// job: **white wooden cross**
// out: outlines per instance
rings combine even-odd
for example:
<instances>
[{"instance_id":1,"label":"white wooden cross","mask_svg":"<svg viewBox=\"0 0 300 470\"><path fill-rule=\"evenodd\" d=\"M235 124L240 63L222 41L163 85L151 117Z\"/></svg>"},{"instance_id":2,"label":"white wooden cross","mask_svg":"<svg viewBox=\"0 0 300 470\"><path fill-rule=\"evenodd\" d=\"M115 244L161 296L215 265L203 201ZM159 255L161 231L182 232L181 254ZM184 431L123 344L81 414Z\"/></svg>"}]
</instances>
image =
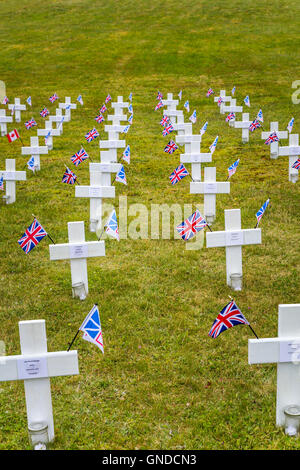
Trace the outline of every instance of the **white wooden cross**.
<instances>
[{"instance_id":1,"label":"white wooden cross","mask_svg":"<svg viewBox=\"0 0 300 470\"><path fill-rule=\"evenodd\" d=\"M109 149L101 151L100 152L101 163L117 163L117 150L120 148L125 148L126 144L125 140L100 140L99 144L100 148L105 149ZM103 186L111 186L111 176L110 172L103 172L102 180Z\"/></svg>"},{"instance_id":2,"label":"white wooden cross","mask_svg":"<svg viewBox=\"0 0 300 470\"><path fill-rule=\"evenodd\" d=\"M102 198L115 198L115 186L103 186L103 172L107 173L118 172L121 168L122 165L117 163L108 164L100 163L90 163L90 185L88 186L81 185L75 187L75 197L79 197L90 198L90 231L95 233L98 222L102 217Z\"/></svg>"},{"instance_id":3,"label":"white wooden cross","mask_svg":"<svg viewBox=\"0 0 300 470\"><path fill-rule=\"evenodd\" d=\"M225 231L213 232L206 232L206 240L207 248L216 247L226 247L226 261L227 285L232 286L231 274L238 274L242 275L242 246L244 245L261 244L261 229L258 228L254 229L241 229L241 213L240 209L232 209L230 210L225 210Z\"/></svg>"},{"instance_id":4,"label":"white wooden cross","mask_svg":"<svg viewBox=\"0 0 300 470\"><path fill-rule=\"evenodd\" d=\"M204 194L204 216L207 222L211 223L215 220L216 214L216 194L230 194L230 182L216 182L216 167L204 167L204 182L190 182L190 194Z\"/></svg>"},{"instance_id":5,"label":"white wooden cross","mask_svg":"<svg viewBox=\"0 0 300 470\"><path fill-rule=\"evenodd\" d=\"M279 131L278 128L278 122L270 122L270 131L263 131L261 134L261 139L266 140L269 136L272 133L276 131L276 133L279 139L287 139L288 137L288 131ZM278 154L279 142L271 142L270 147L270 158L272 159L276 159L278 158Z\"/></svg>"},{"instance_id":6,"label":"white wooden cross","mask_svg":"<svg viewBox=\"0 0 300 470\"><path fill-rule=\"evenodd\" d=\"M300 153L299 138L299 134L289 134L289 146L287 146L279 147L278 151L278 155L281 156L289 156L289 181L293 182L295 184L298 179L298 170L294 168L292 168L293 163L299 158Z\"/></svg>"},{"instance_id":7,"label":"white wooden cross","mask_svg":"<svg viewBox=\"0 0 300 470\"><path fill-rule=\"evenodd\" d=\"M201 163L208 163L212 162L212 153L201 153L200 147L201 143L202 136L200 135L182 135L176 136L176 142L185 145L185 153L180 155L180 163L191 163L192 177L193 181L201 181Z\"/></svg>"},{"instance_id":8,"label":"white wooden cross","mask_svg":"<svg viewBox=\"0 0 300 470\"><path fill-rule=\"evenodd\" d=\"M126 126L124 125L105 125L104 128L105 132L109 133L108 134L108 140L112 140L116 141L119 140L119 134L123 132L123 131Z\"/></svg>"},{"instance_id":9,"label":"white wooden cross","mask_svg":"<svg viewBox=\"0 0 300 470\"><path fill-rule=\"evenodd\" d=\"M48 425L48 435L50 443L54 438L54 428L50 381L51 377L71 375L79 375L77 352L76 350L69 351L47 352L47 342L45 320L19 321L19 330L21 350L21 355L9 356L4 356L0 357L0 381L24 380L25 395L28 425L42 422Z\"/></svg>"},{"instance_id":10,"label":"white wooden cross","mask_svg":"<svg viewBox=\"0 0 300 470\"><path fill-rule=\"evenodd\" d=\"M162 115L170 117L170 122L171 122L173 126L179 123L184 123L184 118L183 111L174 109L175 110L168 110L170 111L164 110Z\"/></svg>"},{"instance_id":11,"label":"white wooden cross","mask_svg":"<svg viewBox=\"0 0 300 470\"><path fill-rule=\"evenodd\" d=\"M242 113L242 120L240 121L234 120L233 123L233 127L235 128L242 129L242 143L246 143L249 142L249 127L253 121L250 121L249 118L249 113Z\"/></svg>"},{"instance_id":12,"label":"white wooden cross","mask_svg":"<svg viewBox=\"0 0 300 470\"><path fill-rule=\"evenodd\" d=\"M66 121L70 121L71 117L71 109L75 109L77 108L77 104L71 102L71 97L65 97L65 102L63 103L59 103L59 108L61 109L65 109L65 115Z\"/></svg>"},{"instance_id":13,"label":"white wooden cross","mask_svg":"<svg viewBox=\"0 0 300 470\"><path fill-rule=\"evenodd\" d=\"M112 101L111 106L115 111L115 115L118 115L122 114L123 110L123 109L128 108L129 104L128 102L123 102L123 96L118 96L117 98L117 102L113 102Z\"/></svg>"},{"instance_id":14,"label":"white wooden cross","mask_svg":"<svg viewBox=\"0 0 300 470\"><path fill-rule=\"evenodd\" d=\"M10 204L16 202L16 181L26 181L26 171L15 171L16 164L15 163L15 159L6 159L6 167L5 171L0 171L0 177L3 176L3 180L6 181L6 194L5 196L6 204Z\"/></svg>"},{"instance_id":15,"label":"white wooden cross","mask_svg":"<svg viewBox=\"0 0 300 470\"><path fill-rule=\"evenodd\" d=\"M278 308L278 337L274 338L252 339L248 340L248 360L249 364L256 364L277 363L277 392L276 415L276 422L277 426L286 426L284 410L287 406L294 405L300 406L300 323L300 304L281 304Z\"/></svg>"},{"instance_id":16,"label":"white wooden cross","mask_svg":"<svg viewBox=\"0 0 300 470\"><path fill-rule=\"evenodd\" d=\"M167 106L166 111L167 111L166 114L169 115L168 113L172 111L176 110L176 108L179 102L178 100L174 100L173 98L173 94L172 93L168 93L167 95L167 99L166 100L162 99L162 102L164 106Z\"/></svg>"},{"instance_id":17,"label":"white wooden cross","mask_svg":"<svg viewBox=\"0 0 300 470\"><path fill-rule=\"evenodd\" d=\"M84 224L83 220L78 222L68 222L68 233L69 243L52 245L49 245L50 256L50 260L61 260L68 259L70 260L72 285L73 286L79 283L84 283L86 296L88 292L87 258L94 257L105 256L105 245L104 241L93 241L85 242L85 235Z\"/></svg>"},{"instance_id":18,"label":"white wooden cross","mask_svg":"<svg viewBox=\"0 0 300 470\"><path fill-rule=\"evenodd\" d=\"M20 98L15 98L15 102L11 104L8 105L8 107L11 111L13 110L15 117L15 121L17 122L21 122L21 111L25 111L26 109L26 105L21 105L20 102Z\"/></svg>"},{"instance_id":19,"label":"white wooden cross","mask_svg":"<svg viewBox=\"0 0 300 470\"><path fill-rule=\"evenodd\" d=\"M234 113L242 113L243 111L243 106L237 106L236 103L236 99L232 99L232 97L228 106L226 105L223 106L221 113L222 114L233 112Z\"/></svg>"},{"instance_id":20,"label":"white wooden cross","mask_svg":"<svg viewBox=\"0 0 300 470\"><path fill-rule=\"evenodd\" d=\"M40 136L47 136L50 130L50 135L47 139L47 143L46 144L49 150L52 150L53 148L53 136L60 136L61 134L61 130L57 128L55 129L53 129L53 121L47 120L49 121L45 121L45 128L43 129L38 129L37 131L37 135Z\"/></svg>"},{"instance_id":21,"label":"white wooden cross","mask_svg":"<svg viewBox=\"0 0 300 470\"><path fill-rule=\"evenodd\" d=\"M227 96L226 94L226 90L220 90L219 96L215 96L214 98L214 102L218 102L219 98L222 98L222 102L220 106L220 113L223 114L223 108L226 102L231 102L232 98L231 96Z\"/></svg>"},{"instance_id":22,"label":"white wooden cross","mask_svg":"<svg viewBox=\"0 0 300 470\"><path fill-rule=\"evenodd\" d=\"M29 155L34 157L34 163L36 170L40 170L40 155L44 154L48 154L48 146L40 146L39 143L39 137L35 136L31 136L33 137L30 137L30 143L31 145L27 147L22 147L21 150L22 155Z\"/></svg>"},{"instance_id":23,"label":"white wooden cross","mask_svg":"<svg viewBox=\"0 0 300 470\"><path fill-rule=\"evenodd\" d=\"M180 136L188 135L192 135L193 130L192 129L192 124L190 123L179 122L179 119L177 123L178 124L172 124L173 126L175 131L177 131L177 135Z\"/></svg>"},{"instance_id":24,"label":"white wooden cross","mask_svg":"<svg viewBox=\"0 0 300 470\"><path fill-rule=\"evenodd\" d=\"M13 121L13 117L11 116L6 116L6 110L4 109L0 109L0 120L1 136L5 136L7 133L7 123L12 123Z\"/></svg>"},{"instance_id":25,"label":"white wooden cross","mask_svg":"<svg viewBox=\"0 0 300 470\"><path fill-rule=\"evenodd\" d=\"M59 128L62 134L63 131L63 122L69 122L70 120L70 116L66 114L64 116L61 108L56 108L56 114L54 115L49 115L48 118L50 121L55 122L56 122L56 127L58 130Z\"/></svg>"},{"instance_id":26,"label":"white wooden cross","mask_svg":"<svg viewBox=\"0 0 300 470\"><path fill-rule=\"evenodd\" d=\"M123 114L122 109L118 114L114 113L116 114L107 115L107 121L111 121L112 122L112 126L120 126L121 121L127 121L127 114ZM123 130L125 126L126 125L123 126Z\"/></svg>"}]
</instances>

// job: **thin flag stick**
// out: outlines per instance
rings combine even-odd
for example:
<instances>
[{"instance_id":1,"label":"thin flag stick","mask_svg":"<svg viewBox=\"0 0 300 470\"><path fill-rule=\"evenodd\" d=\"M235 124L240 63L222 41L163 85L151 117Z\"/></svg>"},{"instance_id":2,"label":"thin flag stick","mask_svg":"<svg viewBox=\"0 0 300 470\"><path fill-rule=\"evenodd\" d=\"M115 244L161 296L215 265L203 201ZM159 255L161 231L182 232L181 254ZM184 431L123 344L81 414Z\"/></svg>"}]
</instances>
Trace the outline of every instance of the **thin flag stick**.
<instances>
[{"instance_id":1,"label":"thin flag stick","mask_svg":"<svg viewBox=\"0 0 300 470\"><path fill-rule=\"evenodd\" d=\"M259 339L253 328L252 328L250 324L248 325L251 330L256 337L258 339Z\"/></svg>"},{"instance_id":2,"label":"thin flag stick","mask_svg":"<svg viewBox=\"0 0 300 470\"><path fill-rule=\"evenodd\" d=\"M69 342L69 348L68 346L67 352L68 352L76 339L79 333L80 329L78 329L74 337L71 342L70 344Z\"/></svg>"}]
</instances>

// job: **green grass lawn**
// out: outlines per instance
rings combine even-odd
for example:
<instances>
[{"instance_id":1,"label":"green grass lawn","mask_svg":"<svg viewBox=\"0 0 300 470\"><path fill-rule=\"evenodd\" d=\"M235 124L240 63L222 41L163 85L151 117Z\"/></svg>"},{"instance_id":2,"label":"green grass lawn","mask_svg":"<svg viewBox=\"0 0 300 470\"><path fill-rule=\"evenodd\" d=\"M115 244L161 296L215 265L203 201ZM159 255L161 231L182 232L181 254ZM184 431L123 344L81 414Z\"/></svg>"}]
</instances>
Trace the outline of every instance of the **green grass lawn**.
<instances>
[{"instance_id":1,"label":"green grass lawn","mask_svg":"<svg viewBox=\"0 0 300 470\"><path fill-rule=\"evenodd\" d=\"M248 339L254 337L248 327L234 328L214 340L207 336L213 321L232 293L226 285L224 248L187 251L182 240L123 239L106 241L106 258L88 259L89 296L83 303L71 297L70 267L68 261L50 262L47 239L26 256L16 242L35 215L57 243L67 242L67 222L85 220L87 241L97 237L88 231L89 205L87 200L74 197L74 188L60 183L65 164L79 148L87 131L94 127L96 113L108 93L115 99L133 93L134 122L125 140L131 147L131 164L126 166L128 186L117 184L115 204L118 213L119 195L126 195L128 206L138 202L150 209L152 204L202 204L202 196L189 194L188 178L171 188L168 176L179 163L179 151L170 156L163 152L167 137L162 137L159 122L161 111L153 112L158 89L163 93L184 91L180 109L187 98L198 117L193 132L198 133L206 119L209 123L202 147L207 149L217 134L220 140L211 165L217 166L217 180L225 180L229 165L240 157L240 166L231 180L231 193L217 198L217 217L213 230L224 230L224 209L242 208L242 228L253 228L256 222L255 213L269 196L272 203L261 222L262 244L243 249L244 289L234 296L238 305L260 337L277 337L278 303L299 303L299 184L288 183L288 159L270 160L269 149L260 138L260 130L254 133L249 144L241 145L241 131L229 128L213 99L205 96L208 88L230 90L235 84L238 105L248 93L251 102L250 115L254 117L262 107L266 129L276 119L283 130L291 117L295 117L294 132L299 132L299 109L291 100L293 80L300 79L299 49L300 5L297 0L265 1L160 1L64 0L47 2L35 0L1 0L0 5L1 80L5 81L10 102L18 95L23 103L30 94L34 105L23 114L22 123L17 126L26 146L36 129L26 130L23 122L33 116L42 127L41 107L56 108L47 99L55 92L61 97L83 95L84 105L72 113L72 120L64 125L63 135L54 139L54 150L41 158L42 169L36 176L27 171L27 181L17 184L17 202L12 205L0 205L0 340L5 342L7 355L20 354L18 321L44 318L46 322L49 351L64 350L95 301L99 303L105 348L104 357L96 347L78 338L74 346L78 349L80 376L51 378L56 439L50 448L57 449L298 449L300 440L289 438L275 426L276 365L248 365ZM23 382L1 382L0 387L0 449L29 449ZM21 155L19 141L11 144L2 136L0 170L4 169L5 158L16 158L17 169L22 170L27 159ZM76 171L81 184L87 184L90 178L86 161ZM98 141L84 146L94 161L99 161Z\"/></svg>"}]
</instances>

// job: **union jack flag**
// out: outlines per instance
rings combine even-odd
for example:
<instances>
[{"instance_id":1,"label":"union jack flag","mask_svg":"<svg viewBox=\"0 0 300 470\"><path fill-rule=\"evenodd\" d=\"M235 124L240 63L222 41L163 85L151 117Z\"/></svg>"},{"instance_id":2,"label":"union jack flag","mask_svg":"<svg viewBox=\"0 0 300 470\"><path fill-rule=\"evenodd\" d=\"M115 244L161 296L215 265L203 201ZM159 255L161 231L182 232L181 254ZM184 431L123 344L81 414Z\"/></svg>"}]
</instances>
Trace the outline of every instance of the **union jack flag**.
<instances>
[{"instance_id":1,"label":"union jack flag","mask_svg":"<svg viewBox=\"0 0 300 470\"><path fill-rule=\"evenodd\" d=\"M37 220L36 217L33 222L18 241L18 242L20 246L27 255L46 235L47 237L47 233Z\"/></svg>"},{"instance_id":2,"label":"union jack flag","mask_svg":"<svg viewBox=\"0 0 300 470\"><path fill-rule=\"evenodd\" d=\"M300 158L299 158L293 163L292 168L299 169L300 167Z\"/></svg>"},{"instance_id":3,"label":"union jack flag","mask_svg":"<svg viewBox=\"0 0 300 470\"><path fill-rule=\"evenodd\" d=\"M164 127L165 127L170 124L170 118L168 116L164 115L160 122L160 124Z\"/></svg>"},{"instance_id":4,"label":"union jack flag","mask_svg":"<svg viewBox=\"0 0 300 470\"><path fill-rule=\"evenodd\" d=\"M58 96L55 92L49 99L49 100L51 103L55 102L58 98Z\"/></svg>"},{"instance_id":5,"label":"union jack flag","mask_svg":"<svg viewBox=\"0 0 300 470\"><path fill-rule=\"evenodd\" d=\"M233 163L228 169L228 176L229 178L235 173L240 160L239 159Z\"/></svg>"},{"instance_id":6,"label":"union jack flag","mask_svg":"<svg viewBox=\"0 0 300 470\"><path fill-rule=\"evenodd\" d=\"M111 99L110 93L109 96L108 94L105 100L105 102L106 104L111 101L112 97Z\"/></svg>"},{"instance_id":7,"label":"union jack flag","mask_svg":"<svg viewBox=\"0 0 300 470\"><path fill-rule=\"evenodd\" d=\"M172 185L176 184L178 182L184 178L186 176L190 174L183 164L180 164L171 174L169 177L170 180Z\"/></svg>"},{"instance_id":8,"label":"union jack flag","mask_svg":"<svg viewBox=\"0 0 300 470\"><path fill-rule=\"evenodd\" d=\"M206 94L206 97L212 96L211 95L215 92L211 89L213 88L209 88Z\"/></svg>"},{"instance_id":9,"label":"union jack flag","mask_svg":"<svg viewBox=\"0 0 300 470\"><path fill-rule=\"evenodd\" d=\"M169 134L174 131L174 128L170 122L163 130L162 133L163 136L165 136Z\"/></svg>"},{"instance_id":10,"label":"union jack flag","mask_svg":"<svg viewBox=\"0 0 300 470\"><path fill-rule=\"evenodd\" d=\"M2 104L6 105L9 101L8 97L6 95L3 99Z\"/></svg>"},{"instance_id":11,"label":"union jack flag","mask_svg":"<svg viewBox=\"0 0 300 470\"><path fill-rule=\"evenodd\" d=\"M276 142L280 140L279 139L275 130L273 133L271 133L264 143L267 145L270 145L272 142Z\"/></svg>"},{"instance_id":12,"label":"union jack flag","mask_svg":"<svg viewBox=\"0 0 300 470\"><path fill-rule=\"evenodd\" d=\"M130 163L130 147L128 144L124 151L122 155L122 159L126 161L129 165Z\"/></svg>"},{"instance_id":13,"label":"union jack flag","mask_svg":"<svg viewBox=\"0 0 300 470\"><path fill-rule=\"evenodd\" d=\"M217 136L214 141L209 148L211 153L213 154L216 148L216 146L218 142L218 136Z\"/></svg>"},{"instance_id":14,"label":"union jack flag","mask_svg":"<svg viewBox=\"0 0 300 470\"><path fill-rule=\"evenodd\" d=\"M4 190L4 181L3 174L0 178L0 190Z\"/></svg>"},{"instance_id":15,"label":"union jack flag","mask_svg":"<svg viewBox=\"0 0 300 470\"><path fill-rule=\"evenodd\" d=\"M264 122L263 118L263 114L261 109L260 109L257 115L256 119L260 121L260 122Z\"/></svg>"},{"instance_id":16,"label":"union jack flag","mask_svg":"<svg viewBox=\"0 0 300 470\"><path fill-rule=\"evenodd\" d=\"M171 154L173 153L179 148L176 143L172 140L170 140L170 141L166 146L164 149L165 152Z\"/></svg>"},{"instance_id":17,"label":"union jack flag","mask_svg":"<svg viewBox=\"0 0 300 470\"><path fill-rule=\"evenodd\" d=\"M256 119L250 124L249 129L252 132L256 129L260 127L261 127L261 126L260 122Z\"/></svg>"},{"instance_id":18,"label":"union jack flag","mask_svg":"<svg viewBox=\"0 0 300 470\"><path fill-rule=\"evenodd\" d=\"M77 177L71 170L67 167L64 174L62 178L62 182L67 184L71 184L71 185L75 184Z\"/></svg>"},{"instance_id":19,"label":"union jack flag","mask_svg":"<svg viewBox=\"0 0 300 470\"><path fill-rule=\"evenodd\" d=\"M159 101L161 101L163 97L162 93L158 91L157 98L155 98Z\"/></svg>"},{"instance_id":20,"label":"union jack flag","mask_svg":"<svg viewBox=\"0 0 300 470\"><path fill-rule=\"evenodd\" d=\"M194 110L192 114L189 118L189 119L192 123L196 123L197 118L196 115L196 110Z\"/></svg>"},{"instance_id":21,"label":"union jack flag","mask_svg":"<svg viewBox=\"0 0 300 470\"><path fill-rule=\"evenodd\" d=\"M84 320L79 329L81 331L85 334L81 338L96 345L101 351L104 355L104 349L103 342L102 331L99 312L97 304L95 304L89 313Z\"/></svg>"},{"instance_id":22,"label":"union jack flag","mask_svg":"<svg viewBox=\"0 0 300 470\"><path fill-rule=\"evenodd\" d=\"M234 112L230 112L227 116L225 120L227 121L225 122L234 121L236 117Z\"/></svg>"},{"instance_id":23,"label":"union jack flag","mask_svg":"<svg viewBox=\"0 0 300 470\"><path fill-rule=\"evenodd\" d=\"M206 122L203 126L200 131L200 135L202 136L206 131L207 130L208 122Z\"/></svg>"},{"instance_id":24,"label":"union jack flag","mask_svg":"<svg viewBox=\"0 0 300 470\"><path fill-rule=\"evenodd\" d=\"M269 204L270 200L268 198L267 200L259 210L256 214L257 222L257 226L264 213L266 209Z\"/></svg>"},{"instance_id":25,"label":"union jack flag","mask_svg":"<svg viewBox=\"0 0 300 470\"><path fill-rule=\"evenodd\" d=\"M41 111L40 114L42 117L46 117L49 113L48 109L44 107Z\"/></svg>"},{"instance_id":26,"label":"union jack flag","mask_svg":"<svg viewBox=\"0 0 300 470\"><path fill-rule=\"evenodd\" d=\"M99 113L103 113L107 111L107 108L104 103L103 106L100 108Z\"/></svg>"},{"instance_id":27,"label":"union jack flag","mask_svg":"<svg viewBox=\"0 0 300 470\"><path fill-rule=\"evenodd\" d=\"M92 141L98 137L99 137L99 135L98 131L94 128L86 134L85 137L87 141L87 142L91 142Z\"/></svg>"},{"instance_id":28,"label":"union jack flag","mask_svg":"<svg viewBox=\"0 0 300 470\"><path fill-rule=\"evenodd\" d=\"M37 125L36 120L35 122L34 118L32 118L26 122L25 121L25 125L26 129L30 129L32 127Z\"/></svg>"},{"instance_id":29,"label":"union jack flag","mask_svg":"<svg viewBox=\"0 0 300 470\"><path fill-rule=\"evenodd\" d=\"M250 106L250 100L248 95L247 95L244 100L245 106L246 104L249 108Z\"/></svg>"},{"instance_id":30,"label":"union jack flag","mask_svg":"<svg viewBox=\"0 0 300 470\"><path fill-rule=\"evenodd\" d=\"M103 122L104 120L104 118L102 114L100 112L100 114L96 116L95 120L99 123Z\"/></svg>"},{"instance_id":31,"label":"union jack flag","mask_svg":"<svg viewBox=\"0 0 300 470\"><path fill-rule=\"evenodd\" d=\"M164 105L162 101L159 101L157 105L156 105L154 110L157 110L163 107Z\"/></svg>"},{"instance_id":32,"label":"union jack flag","mask_svg":"<svg viewBox=\"0 0 300 470\"><path fill-rule=\"evenodd\" d=\"M232 300L223 308L217 317L213 324L209 334L212 338L216 338L218 336L223 332L232 327L242 324L249 325L249 323L244 316L234 301Z\"/></svg>"},{"instance_id":33,"label":"union jack flag","mask_svg":"<svg viewBox=\"0 0 300 470\"><path fill-rule=\"evenodd\" d=\"M288 124L287 129L290 134L292 131L292 130L294 123L294 118L292 118Z\"/></svg>"},{"instance_id":34,"label":"union jack flag","mask_svg":"<svg viewBox=\"0 0 300 470\"><path fill-rule=\"evenodd\" d=\"M187 111L188 113L190 110L189 103L188 99L184 104L184 107Z\"/></svg>"},{"instance_id":35,"label":"union jack flag","mask_svg":"<svg viewBox=\"0 0 300 470\"><path fill-rule=\"evenodd\" d=\"M81 163L88 158L89 158L88 154L86 152L83 147L82 147L79 152L76 153L70 158L73 163L76 167Z\"/></svg>"},{"instance_id":36,"label":"union jack flag","mask_svg":"<svg viewBox=\"0 0 300 470\"><path fill-rule=\"evenodd\" d=\"M200 231L207 226L207 224L205 220L200 213L198 209L193 213L193 214L180 224L176 227L176 228L183 240L188 240L192 238L196 233Z\"/></svg>"},{"instance_id":37,"label":"union jack flag","mask_svg":"<svg viewBox=\"0 0 300 470\"><path fill-rule=\"evenodd\" d=\"M105 225L106 228L105 229L106 233L119 241L120 240L118 227L116 213L115 209L114 209L111 214L108 220Z\"/></svg>"},{"instance_id":38,"label":"union jack flag","mask_svg":"<svg viewBox=\"0 0 300 470\"><path fill-rule=\"evenodd\" d=\"M127 183L125 171L123 166L122 164L121 168L117 174L115 180L116 181L124 184L127 185Z\"/></svg>"},{"instance_id":39,"label":"union jack flag","mask_svg":"<svg viewBox=\"0 0 300 470\"><path fill-rule=\"evenodd\" d=\"M220 107L223 102L224 102L222 98L223 97L219 97L217 103L219 107Z\"/></svg>"}]
</instances>

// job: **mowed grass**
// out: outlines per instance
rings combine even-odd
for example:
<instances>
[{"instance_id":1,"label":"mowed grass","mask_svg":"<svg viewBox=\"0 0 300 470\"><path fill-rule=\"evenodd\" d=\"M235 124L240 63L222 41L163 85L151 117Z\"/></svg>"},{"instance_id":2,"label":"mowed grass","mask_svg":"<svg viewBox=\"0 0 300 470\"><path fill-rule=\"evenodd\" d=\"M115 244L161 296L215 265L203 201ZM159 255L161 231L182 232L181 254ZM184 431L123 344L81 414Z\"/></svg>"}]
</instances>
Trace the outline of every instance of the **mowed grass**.
<instances>
[{"instance_id":1,"label":"mowed grass","mask_svg":"<svg viewBox=\"0 0 300 470\"><path fill-rule=\"evenodd\" d=\"M288 158L272 159L257 130L247 145L241 145L241 131L229 128L213 100L204 97L208 88L230 90L235 84L238 105L248 93L251 103L250 116L254 118L260 107L263 111L266 130L272 120L279 121L281 131L295 117L294 132L299 132L299 107L291 102L292 82L300 78L299 51L300 4L295 0L268 1L164 1L61 1L12 0L0 3L1 80L5 81L10 102L17 95L23 103L30 94L34 105L22 114L22 123L17 125L26 146L36 130L27 131L23 123L32 116L43 126L39 111L46 105L52 113L56 106L47 100L55 91L61 99L83 95L84 107L72 112L72 120L64 125L63 136L54 139L54 150L41 158L42 169L36 176L27 171L27 182L17 183L17 200L14 205L0 205L0 340L5 342L7 355L20 354L18 321L44 318L46 322L49 351L65 350L94 301L99 303L105 348L104 357L96 347L78 338L74 346L78 349L80 376L51 378L56 438L52 449L297 449L300 441L286 437L275 425L276 365L248 365L248 341L253 335L248 327L234 328L214 340L207 336L213 321L233 293L226 285L225 249L186 250L183 240L155 240L147 239L106 240L106 257L88 259L89 297L83 302L72 298L69 261L50 262L47 238L26 257L16 242L35 214L57 243L67 242L67 222L85 220L86 240L95 240L96 236L88 231L89 205L87 200L74 197L74 188L60 183L65 165L84 140L84 134L96 125L104 139L103 125L97 125L93 118L109 92L112 97L133 95L134 121L125 141L131 145L131 164L126 166L128 187L117 183L114 204L118 212L119 195L127 196L127 204L143 204L150 210L152 204L201 204L203 197L189 194L188 178L171 188L168 176L179 163L179 151L170 156L163 152L167 139L162 137L159 122L161 111L154 112L157 90L163 93L184 91L180 109L187 98L197 113L196 134L207 119L209 123L201 148L207 149L217 134L220 140L211 165L217 166L217 180L225 180L229 165L240 157L240 166L231 180L231 193L217 197L217 218L212 229L224 229L224 209L241 208L243 228L253 228L256 222L255 213L269 196L271 204L261 223L263 244L243 248L244 289L234 295L238 305L260 337L276 337L278 303L299 303L299 184L288 183ZM23 382L2 382L0 388L0 449L29 449ZM16 158L17 169L22 170L28 158L20 155L20 142L9 144L4 136L1 141L0 170L4 169L5 158ZM87 184L90 178L86 162L75 171L81 184ZM84 146L94 161L99 161L98 141Z\"/></svg>"}]
</instances>

